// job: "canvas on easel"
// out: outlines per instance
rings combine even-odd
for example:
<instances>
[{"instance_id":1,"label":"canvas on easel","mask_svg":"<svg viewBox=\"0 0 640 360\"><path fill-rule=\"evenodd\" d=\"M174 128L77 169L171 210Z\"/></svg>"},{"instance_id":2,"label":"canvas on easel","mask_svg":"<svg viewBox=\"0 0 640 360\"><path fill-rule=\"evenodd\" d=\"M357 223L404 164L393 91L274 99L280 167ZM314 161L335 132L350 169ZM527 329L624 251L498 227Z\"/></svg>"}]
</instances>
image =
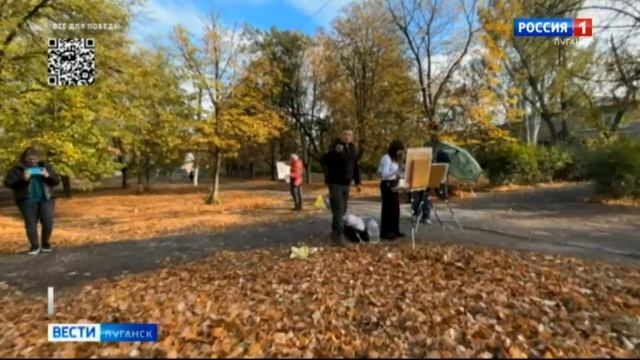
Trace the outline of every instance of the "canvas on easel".
<instances>
[{"instance_id":1,"label":"canvas on easel","mask_svg":"<svg viewBox=\"0 0 640 360\"><path fill-rule=\"evenodd\" d=\"M449 164L445 163L435 163L431 165L430 175L429 178L428 187L435 189L439 187L443 183L446 181L446 175L448 171Z\"/></svg>"},{"instance_id":2,"label":"canvas on easel","mask_svg":"<svg viewBox=\"0 0 640 360\"><path fill-rule=\"evenodd\" d=\"M430 171L430 163L425 159L415 159L411 161L411 169L409 181L407 183L408 188L411 190L418 190L425 189L428 184L429 175Z\"/></svg>"},{"instance_id":3,"label":"canvas on easel","mask_svg":"<svg viewBox=\"0 0 640 360\"><path fill-rule=\"evenodd\" d=\"M406 183L409 189L425 189L428 182L431 164L432 154L432 148L428 147L424 147L422 148L409 148L406 153L405 172L405 177Z\"/></svg>"}]
</instances>

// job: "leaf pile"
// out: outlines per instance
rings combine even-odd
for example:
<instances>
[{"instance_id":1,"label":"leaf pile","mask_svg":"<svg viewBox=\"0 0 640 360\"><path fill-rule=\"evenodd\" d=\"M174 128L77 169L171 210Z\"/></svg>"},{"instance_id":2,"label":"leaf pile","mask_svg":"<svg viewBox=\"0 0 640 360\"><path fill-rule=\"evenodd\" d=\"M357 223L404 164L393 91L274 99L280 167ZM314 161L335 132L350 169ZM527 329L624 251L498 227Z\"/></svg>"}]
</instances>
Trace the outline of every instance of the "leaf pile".
<instances>
[{"instance_id":1,"label":"leaf pile","mask_svg":"<svg viewBox=\"0 0 640 360\"><path fill-rule=\"evenodd\" d=\"M196 263L168 268L152 273L125 276L112 280L102 280L58 297L56 319L46 319L46 300L29 298L6 289L0 291L0 323L5 324L0 335L0 356L52 356L265 357L503 357L608 357L639 356L640 322L640 272L636 269L561 257L512 251L477 249L454 246L420 246L414 251L404 245L370 245L336 249L322 249L306 260L289 259L289 249L258 250L238 253L224 252ZM70 323L83 322L128 322L159 323L159 343L126 343L104 344L46 342L46 323Z\"/></svg>"}]
</instances>

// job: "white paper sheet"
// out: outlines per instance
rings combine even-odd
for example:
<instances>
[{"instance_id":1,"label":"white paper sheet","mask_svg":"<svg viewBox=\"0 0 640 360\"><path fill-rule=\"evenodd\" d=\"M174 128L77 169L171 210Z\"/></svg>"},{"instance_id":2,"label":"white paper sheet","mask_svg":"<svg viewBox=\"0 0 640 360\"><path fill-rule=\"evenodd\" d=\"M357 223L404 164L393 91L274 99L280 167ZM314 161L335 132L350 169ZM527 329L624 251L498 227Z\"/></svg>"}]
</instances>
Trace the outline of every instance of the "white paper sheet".
<instances>
[{"instance_id":1,"label":"white paper sheet","mask_svg":"<svg viewBox=\"0 0 640 360\"><path fill-rule=\"evenodd\" d=\"M277 162L276 166L277 164L278 179L285 180L287 179L290 174L290 166L285 162Z\"/></svg>"}]
</instances>

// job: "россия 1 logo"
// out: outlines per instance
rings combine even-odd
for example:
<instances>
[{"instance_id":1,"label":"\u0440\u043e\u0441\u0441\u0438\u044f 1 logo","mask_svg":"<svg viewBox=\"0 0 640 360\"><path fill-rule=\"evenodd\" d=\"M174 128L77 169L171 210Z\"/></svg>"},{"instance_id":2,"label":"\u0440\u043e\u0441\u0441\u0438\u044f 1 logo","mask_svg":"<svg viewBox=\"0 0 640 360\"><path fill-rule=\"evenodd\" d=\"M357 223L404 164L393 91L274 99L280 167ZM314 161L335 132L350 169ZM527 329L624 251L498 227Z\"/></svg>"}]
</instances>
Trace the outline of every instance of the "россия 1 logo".
<instances>
[{"instance_id":1,"label":"\u0440\u043e\u0441\u0441\u0438\u044f 1 logo","mask_svg":"<svg viewBox=\"0 0 640 360\"><path fill-rule=\"evenodd\" d=\"M515 37L592 37L592 18L515 18L513 31Z\"/></svg>"}]
</instances>

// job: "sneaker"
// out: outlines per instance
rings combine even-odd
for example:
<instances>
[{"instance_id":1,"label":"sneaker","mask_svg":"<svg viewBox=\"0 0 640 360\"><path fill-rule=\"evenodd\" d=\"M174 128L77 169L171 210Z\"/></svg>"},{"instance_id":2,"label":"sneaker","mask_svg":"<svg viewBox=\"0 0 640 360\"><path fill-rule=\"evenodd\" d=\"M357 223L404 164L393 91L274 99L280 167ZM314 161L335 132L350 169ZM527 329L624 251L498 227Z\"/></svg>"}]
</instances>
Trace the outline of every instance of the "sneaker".
<instances>
[{"instance_id":1,"label":"sneaker","mask_svg":"<svg viewBox=\"0 0 640 360\"><path fill-rule=\"evenodd\" d=\"M40 248L32 248L26 253L29 255L36 255L40 252Z\"/></svg>"},{"instance_id":2,"label":"sneaker","mask_svg":"<svg viewBox=\"0 0 640 360\"><path fill-rule=\"evenodd\" d=\"M426 224L428 225L432 224L432 221L429 219L423 219L419 222L422 224Z\"/></svg>"},{"instance_id":3,"label":"sneaker","mask_svg":"<svg viewBox=\"0 0 640 360\"><path fill-rule=\"evenodd\" d=\"M42 247L41 250L42 253L49 253L53 250L52 249L49 245L49 247Z\"/></svg>"},{"instance_id":4,"label":"sneaker","mask_svg":"<svg viewBox=\"0 0 640 360\"><path fill-rule=\"evenodd\" d=\"M399 231L396 235L395 233L396 237L400 238L404 238L406 235L404 233L400 232Z\"/></svg>"}]
</instances>

